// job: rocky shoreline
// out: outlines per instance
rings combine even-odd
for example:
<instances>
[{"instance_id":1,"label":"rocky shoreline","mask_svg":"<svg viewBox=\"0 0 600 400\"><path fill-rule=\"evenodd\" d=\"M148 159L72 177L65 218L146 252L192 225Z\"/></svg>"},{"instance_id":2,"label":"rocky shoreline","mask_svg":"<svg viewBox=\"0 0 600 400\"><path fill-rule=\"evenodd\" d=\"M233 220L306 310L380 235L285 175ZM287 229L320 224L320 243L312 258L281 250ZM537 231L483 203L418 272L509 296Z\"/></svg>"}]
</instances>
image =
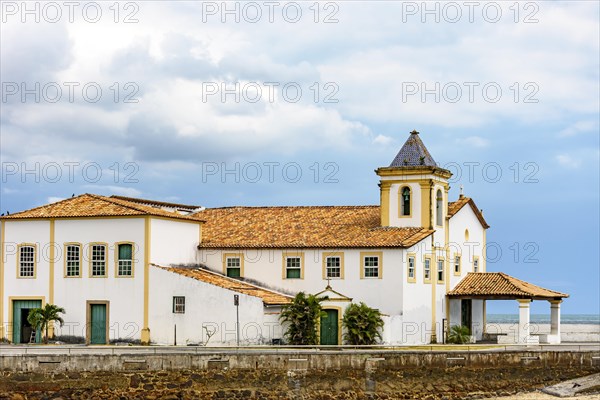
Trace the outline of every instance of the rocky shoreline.
<instances>
[{"instance_id":1,"label":"rocky shoreline","mask_svg":"<svg viewBox=\"0 0 600 400\"><path fill-rule=\"evenodd\" d=\"M0 399L15 400L46 399L245 399L273 400L278 399L326 400L379 399L407 399L438 400L479 399L514 395L518 393L532 391L561 381L591 374L597 372L597 368L561 366L550 368L477 368L462 367L442 368L416 368L397 370L378 370L370 372L346 369L284 371L279 369L180 370L172 371L66 372L62 373L34 372L0 372Z\"/></svg>"}]
</instances>

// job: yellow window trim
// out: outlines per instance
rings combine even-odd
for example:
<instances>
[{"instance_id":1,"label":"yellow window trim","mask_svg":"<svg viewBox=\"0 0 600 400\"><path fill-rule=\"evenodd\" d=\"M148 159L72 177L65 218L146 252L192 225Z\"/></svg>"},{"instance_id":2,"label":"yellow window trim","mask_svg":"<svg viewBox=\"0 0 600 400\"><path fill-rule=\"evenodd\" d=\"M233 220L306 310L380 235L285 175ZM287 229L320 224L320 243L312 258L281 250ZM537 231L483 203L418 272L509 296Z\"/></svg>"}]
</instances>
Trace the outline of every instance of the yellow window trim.
<instances>
[{"instance_id":1,"label":"yellow window trim","mask_svg":"<svg viewBox=\"0 0 600 400\"><path fill-rule=\"evenodd\" d=\"M431 283L432 281L432 261L431 263L432 257L429 255L425 255L423 259L423 275L424 283ZM425 269L425 265L426 261L424 260L429 260L429 278L427 278L425 274L426 270Z\"/></svg>"},{"instance_id":2,"label":"yellow window trim","mask_svg":"<svg viewBox=\"0 0 600 400\"><path fill-rule=\"evenodd\" d=\"M445 282L445 270L447 267L445 262L445 258L441 256L437 258L435 268L435 274L436 274L435 278L437 282L437 284L441 284ZM439 275L439 269L438 265L439 261L442 261L442 269L443 267L442 274L442 280L438 279Z\"/></svg>"},{"instance_id":3,"label":"yellow window trim","mask_svg":"<svg viewBox=\"0 0 600 400\"><path fill-rule=\"evenodd\" d=\"M83 245L78 242L65 242L63 246L63 274L64 278L82 278L82 263ZM67 250L69 246L79 246L79 275L67 275L67 255L68 254Z\"/></svg>"},{"instance_id":4,"label":"yellow window trim","mask_svg":"<svg viewBox=\"0 0 600 400\"><path fill-rule=\"evenodd\" d=\"M21 243L17 246L16 269L16 279L36 279L37 275L37 270L38 256L39 258L38 251L38 245L35 243ZM22 247L34 247L34 254L33 261L34 263L33 276L20 276L20 258L21 260L20 253Z\"/></svg>"},{"instance_id":5,"label":"yellow window trim","mask_svg":"<svg viewBox=\"0 0 600 400\"><path fill-rule=\"evenodd\" d=\"M452 264L452 268L454 276L460 276L462 272L462 257L461 253L455 253L453 258L451 259L453 260ZM459 260L458 267L459 265L458 272L457 272L455 267L456 265L456 257L459 257Z\"/></svg>"},{"instance_id":6,"label":"yellow window trim","mask_svg":"<svg viewBox=\"0 0 600 400\"><path fill-rule=\"evenodd\" d=\"M282 279L287 280L285 279L296 280L304 280L304 267L305 263L304 261L305 257L304 256L304 252L293 251L289 252L283 251L282 254ZM296 258L296 257L300 258L300 278L287 278L287 258Z\"/></svg>"},{"instance_id":7,"label":"yellow window trim","mask_svg":"<svg viewBox=\"0 0 600 400\"><path fill-rule=\"evenodd\" d=\"M135 278L135 263L137 251L136 250L136 245L134 242L126 241L120 242L115 242L114 251L114 265L115 269L114 273L116 278ZM132 247L132 256L131 263L132 261L131 271L131 275L118 275L119 249L119 245L123 244L130 244Z\"/></svg>"},{"instance_id":8,"label":"yellow window trim","mask_svg":"<svg viewBox=\"0 0 600 400\"><path fill-rule=\"evenodd\" d=\"M473 256L473 260L472 271L475 272L482 272L481 267L480 257L478 256ZM475 266L476 262L478 266L478 271L475 271Z\"/></svg>"},{"instance_id":9,"label":"yellow window trim","mask_svg":"<svg viewBox=\"0 0 600 400\"><path fill-rule=\"evenodd\" d=\"M227 259L230 258L239 258L240 260L240 277L244 277L245 276L244 271L244 254L241 252L237 253L223 253L222 258L223 271L223 275L227 276Z\"/></svg>"},{"instance_id":10,"label":"yellow window trim","mask_svg":"<svg viewBox=\"0 0 600 400\"><path fill-rule=\"evenodd\" d=\"M407 253L406 262L406 272L407 282L410 283L416 283L417 281L417 277L416 279L417 274L416 255L415 253ZM410 261L411 257L413 261L413 276L411 279L410 274Z\"/></svg>"},{"instance_id":11,"label":"yellow window trim","mask_svg":"<svg viewBox=\"0 0 600 400\"><path fill-rule=\"evenodd\" d=\"M383 252L379 251L374 251L372 252L360 252L360 279L382 279L383 273ZM365 257L378 257L378 277L365 277Z\"/></svg>"},{"instance_id":12,"label":"yellow window trim","mask_svg":"<svg viewBox=\"0 0 600 400\"><path fill-rule=\"evenodd\" d=\"M108 278L109 260L109 254L110 252L108 243L102 242L89 242L88 255L89 253L88 262L88 274L89 278ZM97 246L101 245L105 246L105 275L93 275L93 246ZM118 245L117 247L117 259L118 257ZM117 263L117 273L118 271L118 261Z\"/></svg>"},{"instance_id":13,"label":"yellow window trim","mask_svg":"<svg viewBox=\"0 0 600 400\"><path fill-rule=\"evenodd\" d=\"M404 184L399 186L398 193L398 218L412 218L413 200L413 192L412 188L408 185ZM403 200L402 193L404 188L408 188L409 190L409 214L407 215L403 215L403 209L402 204Z\"/></svg>"},{"instance_id":14,"label":"yellow window trim","mask_svg":"<svg viewBox=\"0 0 600 400\"><path fill-rule=\"evenodd\" d=\"M435 225L440 227L444 227L445 217L446 214L444 208L445 208L444 193L441 188L438 187L437 189L434 188L435 192L434 199L435 217L436 221ZM440 213L438 213L438 199L440 202ZM441 195L438 198L438 192Z\"/></svg>"},{"instance_id":15,"label":"yellow window trim","mask_svg":"<svg viewBox=\"0 0 600 400\"><path fill-rule=\"evenodd\" d=\"M336 280L340 279L344 279L344 270L345 272L344 263L344 253L340 251L335 252L322 252L322 277L324 280L328 280L327 274L327 270L326 261L328 257L340 257L340 277L332 277L328 278Z\"/></svg>"}]
</instances>

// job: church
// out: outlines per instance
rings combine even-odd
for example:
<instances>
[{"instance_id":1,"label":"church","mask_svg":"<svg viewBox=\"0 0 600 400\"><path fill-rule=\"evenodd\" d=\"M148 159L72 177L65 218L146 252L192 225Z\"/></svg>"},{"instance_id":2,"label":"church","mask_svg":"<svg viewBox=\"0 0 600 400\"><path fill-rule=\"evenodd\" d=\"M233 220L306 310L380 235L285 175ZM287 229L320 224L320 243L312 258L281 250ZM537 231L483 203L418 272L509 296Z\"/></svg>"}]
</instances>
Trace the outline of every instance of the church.
<instances>
[{"instance_id":1,"label":"church","mask_svg":"<svg viewBox=\"0 0 600 400\"><path fill-rule=\"evenodd\" d=\"M0 217L0 337L16 344L40 340L26 320L29 310L50 303L65 308L64 327L53 326L54 334L83 337L87 344L105 344L129 340L162 345L268 345L281 343L285 328L278 319L282 308L298 291L325 296L319 330L321 345L343 345L342 313L349 304L363 302L383 313L382 343L392 345L443 343L450 326L468 326L472 342L490 338L485 319L487 301L511 299L517 301L520 319L514 334L496 336L498 343L560 343L560 303L569 295L540 287L499 272L486 272L486 232L489 226L474 200L461 194L454 202L448 198L451 172L439 167L420 138L419 132L413 131L389 166L378 168L380 204L366 206L206 207L127 197L85 194L24 211ZM528 325L531 301L549 301L551 314L551 334L533 335Z\"/></svg>"}]
</instances>

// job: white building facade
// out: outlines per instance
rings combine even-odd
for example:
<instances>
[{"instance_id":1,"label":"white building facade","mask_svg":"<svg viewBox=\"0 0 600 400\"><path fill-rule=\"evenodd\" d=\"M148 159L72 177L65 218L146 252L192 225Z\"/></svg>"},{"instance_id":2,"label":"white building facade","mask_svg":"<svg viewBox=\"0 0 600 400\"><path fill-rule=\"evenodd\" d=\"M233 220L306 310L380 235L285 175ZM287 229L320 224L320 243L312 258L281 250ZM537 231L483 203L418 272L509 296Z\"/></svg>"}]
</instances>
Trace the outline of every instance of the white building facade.
<instances>
[{"instance_id":1,"label":"white building facade","mask_svg":"<svg viewBox=\"0 0 600 400\"><path fill-rule=\"evenodd\" d=\"M375 206L291 207L235 207L208 209L193 206L115 196L109 197L87 194L0 218L1 261L0 266L0 336L16 344L31 341L31 329L25 320L28 310L50 303L66 308L65 323L59 334L85 337L87 343L98 344L127 339L163 344L267 344L279 341L284 333L278 318L282 307L299 291L328 296L323 305L328 317L321 322L321 344L343 344L342 312L352 302L363 302L384 314L383 343L390 344L442 343L450 325L467 325L477 341L484 336L486 298L461 292L459 299L447 296L470 273L485 273L486 221L472 199L463 196L451 203L448 198L450 171L439 168L414 130L390 166L377 169L380 180L380 204Z\"/></svg>"}]
</instances>

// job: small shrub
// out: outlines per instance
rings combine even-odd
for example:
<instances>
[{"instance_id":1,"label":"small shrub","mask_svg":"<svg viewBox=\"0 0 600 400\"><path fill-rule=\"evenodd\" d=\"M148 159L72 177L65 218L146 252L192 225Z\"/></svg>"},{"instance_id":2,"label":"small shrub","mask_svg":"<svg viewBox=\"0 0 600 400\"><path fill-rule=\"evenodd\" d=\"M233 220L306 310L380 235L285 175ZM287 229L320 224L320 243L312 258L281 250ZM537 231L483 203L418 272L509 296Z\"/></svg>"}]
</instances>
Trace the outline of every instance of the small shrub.
<instances>
[{"instance_id":1,"label":"small shrub","mask_svg":"<svg viewBox=\"0 0 600 400\"><path fill-rule=\"evenodd\" d=\"M346 308L343 319L343 325L346 330L344 337L348 344L355 345L370 345L374 344L381 339L381 328L385 325L378 310L368 307L365 303L361 302L360 304L351 304Z\"/></svg>"},{"instance_id":2,"label":"small shrub","mask_svg":"<svg viewBox=\"0 0 600 400\"><path fill-rule=\"evenodd\" d=\"M112 345L120 344L135 345L141 345L142 343L140 339L126 338L119 338L115 339L112 339L108 342Z\"/></svg>"},{"instance_id":3,"label":"small shrub","mask_svg":"<svg viewBox=\"0 0 600 400\"><path fill-rule=\"evenodd\" d=\"M319 318L324 314L320 304L325 298L316 296L311 294L307 295L303 292L299 292L295 297L292 302L283 306L279 319L288 324L285 334L286 341L292 345L314 345L318 344L318 335L317 330Z\"/></svg>"},{"instance_id":4,"label":"small shrub","mask_svg":"<svg viewBox=\"0 0 600 400\"><path fill-rule=\"evenodd\" d=\"M80 336L68 335L59 335L61 336L56 336L53 341L60 342L61 342L65 344L85 344L86 340L85 341L85 337Z\"/></svg>"},{"instance_id":5,"label":"small shrub","mask_svg":"<svg viewBox=\"0 0 600 400\"><path fill-rule=\"evenodd\" d=\"M447 342L454 344L463 344L469 342L470 338L470 331L468 327L464 326L455 325L451 327Z\"/></svg>"}]
</instances>

